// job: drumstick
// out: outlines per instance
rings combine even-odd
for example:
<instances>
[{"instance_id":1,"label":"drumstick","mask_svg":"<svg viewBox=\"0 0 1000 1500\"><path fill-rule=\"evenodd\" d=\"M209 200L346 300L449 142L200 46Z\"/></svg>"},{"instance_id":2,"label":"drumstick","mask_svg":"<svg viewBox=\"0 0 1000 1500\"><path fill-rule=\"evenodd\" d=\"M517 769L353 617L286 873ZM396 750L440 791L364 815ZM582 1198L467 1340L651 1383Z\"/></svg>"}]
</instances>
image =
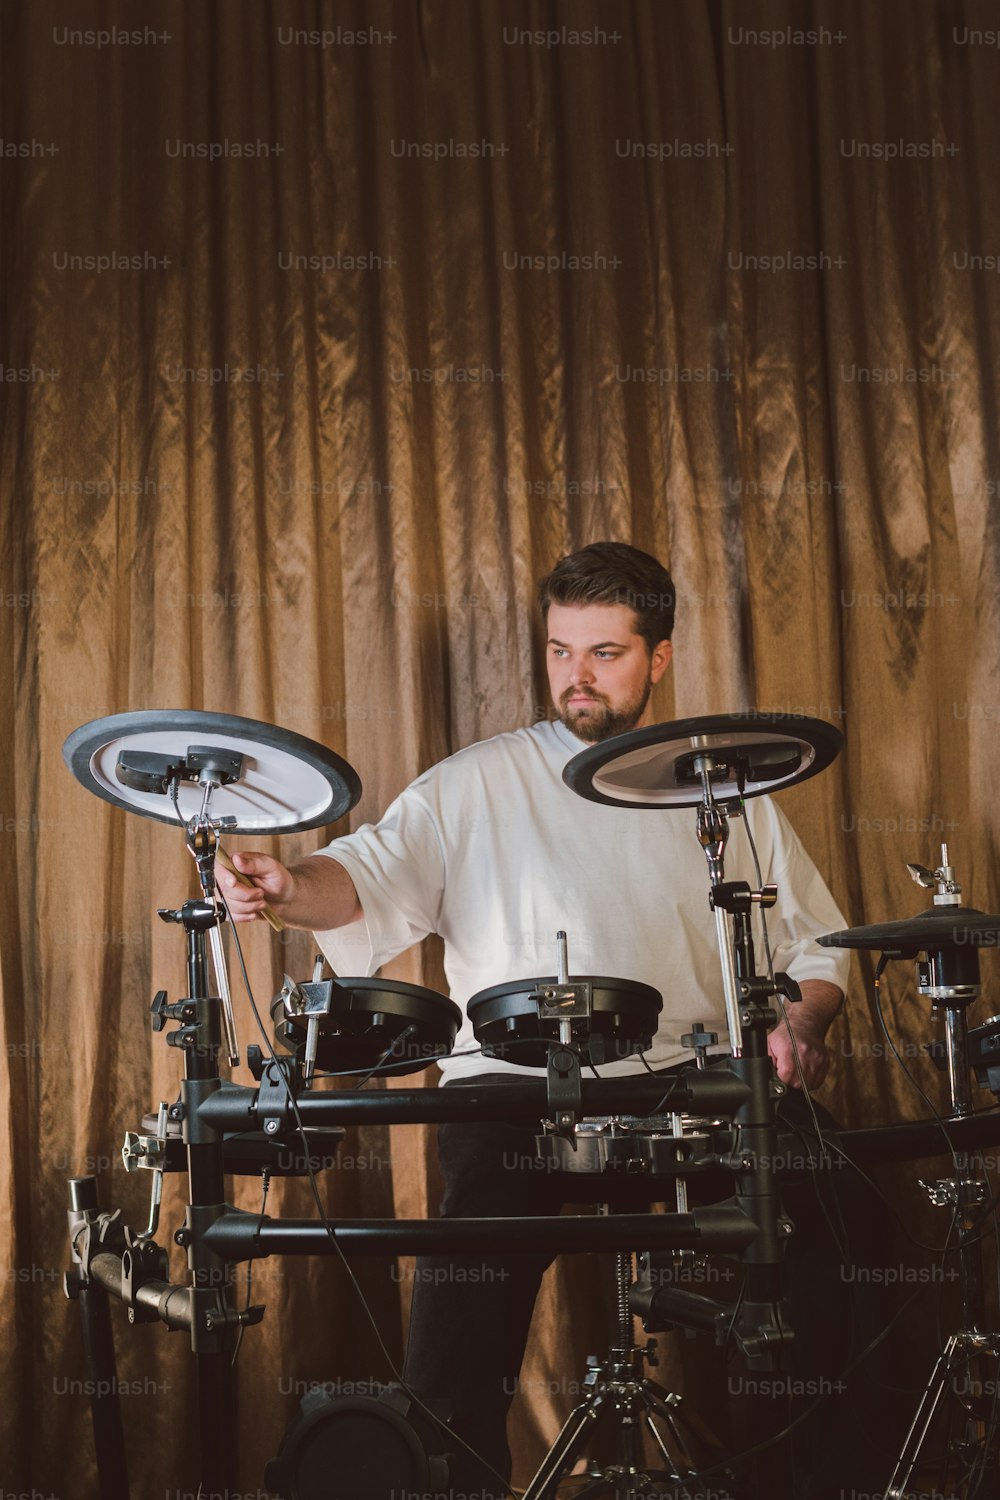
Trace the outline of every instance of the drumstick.
<instances>
[{"instance_id":1,"label":"drumstick","mask_svg":"<svg viewBox=\"0 0 1000 1500\"><path fill-rule=\"evenodd\" d=\"M252 881L237 869L227 852L220 843L216 845L216 857L221 865L228 871L233 874L241 885L251 888L255 888ZM284 930L284 923L266 904L262 909L260 914L276 933Z\"/></svg>"}]
</instances>

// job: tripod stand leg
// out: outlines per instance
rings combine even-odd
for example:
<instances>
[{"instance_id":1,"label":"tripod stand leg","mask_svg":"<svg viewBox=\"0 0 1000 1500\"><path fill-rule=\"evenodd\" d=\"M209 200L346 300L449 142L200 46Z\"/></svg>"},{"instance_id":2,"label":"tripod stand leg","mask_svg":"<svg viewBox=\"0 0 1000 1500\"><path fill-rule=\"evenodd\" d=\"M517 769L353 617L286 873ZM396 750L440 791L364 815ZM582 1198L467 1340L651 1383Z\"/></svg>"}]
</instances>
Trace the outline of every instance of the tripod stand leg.
<instances>
[{"instance_id":1,"label":"tripod stand leg","mask_svg":"<svg viewBox=\"0 0 1000 1500\"><path fill-rule=\"evenodd\" d=\"M695 1466L673 1412L667 1404L650 1392L647 1385L645 1422L663 1458L667 1470L673 1478L680 1480L695 1472ZM653 1419L655 1415L661 1421L669 1434L677 1457L672 1457Z\"/></svg>"},{"instance_id":2,"label":"tripod stand leg","mask_svg":"<svg viewBox=\"0 0 1000 1500\"><path fill-rule=\"evenodd\" d=\"M593 1429L607 1400L607 1395L599 1392L573 1409L522 1496L522 1500L554 1500L557 1485L579 1456L589 1427Z\"/></svg>"},{"instance_id":3,"label":"tripod stand leg","mask_svg":"<svg viewBox=\"0 0 1000 1500\"><path fill-rule=\"evenodd\" d=\"M885 1500L903 1500L906 1488L945 1390L958 1350L958 1336L953 1334L949 1339L933 1370L905 1439L899 1458L885 1491Z\"/></svg>"},{"instance_id":4,"label":"tripod stand leg","mask_svg":"<svg viewBox=\"0 0 1000 1500\"><path fill-rule=\"evenodd\" d=\"M666 1469L671 1478L679 1479L683 1477L680 1473L654 1421L651 1413L647 1412L644 1417L644 1423L661 1455ZM678 1445L679 1453L690 1472L691 1466L684 1452L683 1443L678 1432L672 1423L667 1423L673 1438Z\"/></svg>"}]
</instances>

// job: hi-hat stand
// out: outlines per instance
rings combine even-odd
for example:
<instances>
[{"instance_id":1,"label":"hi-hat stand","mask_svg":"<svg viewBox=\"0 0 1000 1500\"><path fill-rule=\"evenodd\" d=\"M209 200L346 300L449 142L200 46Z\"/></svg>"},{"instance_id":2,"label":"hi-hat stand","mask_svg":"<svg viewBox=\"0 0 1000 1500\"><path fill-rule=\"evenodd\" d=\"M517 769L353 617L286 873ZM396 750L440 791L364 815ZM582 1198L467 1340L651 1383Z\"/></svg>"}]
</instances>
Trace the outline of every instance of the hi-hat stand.
<instances>
[{"instance_id":1,"label":"hi-hat stand","mask_svg":"<svg viewBox=\"0 0 1000 1500\"><path fill-rule=\"evenodd\" d=\"M960 1369L975 1372L966 1405L967 1431L962 1439L964 1467L981 1471L994 1486L1000 1474L997 1449L997 1415L994 1401L983 1393L996 1390L1000 1361L1000 1336L988 1330L984 1289L980 1211L987 1202L988 1183L978 1175L977 1157L962 1149L955 1149L953 1177L922 1183L933 1205L952 1207L961 1290L961 1326L948 1337L931 1373L885 1491L887 1500L904 1500L911 1477L928 1442L934 1417ZM967 1008L980 994L979 954L976 945L959 946L941 941L917 966L918 990L944 1012L950 1117L962 1118L973 1113L970 1076ZM944 844L939 868L933 872L910 867L918 883L936 889L934 899L937 910L948 910L959 906L960 890ZM984 1380L987 1366L993 1378Z\"/></svg>"},{"instance_id":2,"label":"hi-hat stand","mask_svg":"<svg viewBox=\"0 0 1000 1500\"><path fill-rule=\"evenodd\" d=\"M228 1262L210 1249L205 1233L226 1211L222 1133L204 1121L199 1108L222 1087L217 1064L222 1041L221 1000L207 992L207 934L218 919L214 904L193 900L161 916L184 927L187 942L189 996L171 1006L161 994L154 1002L154 1028L160 1030L169 1019L180 1024L166 1039L182 1051L184 1062L181 1103L190 1193L183 1226L173 1237L188 1252L189 1284L170 1284L166 1251L156 1245L148 1231L137 1235L114 1214L99 1212L94 1178L71 1179L69 1219L73 1266L66 1278L66 1294L80 1302L84 1319L102 1500L125 1500L128 1494L120 1416L106 1394L117 1391L115 1356L108 1314L108 1295L124 1302L130 1324L158 1321L189 1333L197 1374L200 1474L203 1488L221 1493L232 1484L236 1452L232 1365L233 1332L241 1325L260 1321L264 1307L236 1308L232 1295ZM158 1197L158 1173L154 1174L154 1204ZM155 1230L155 1206L149 1221Z\"/></svg>"},{"instance_id":3,"label":"hi-hat stand","mask_svg":"<svg viewBox=\"0 0 1000 1500\"><path fill-rule=\"evenodd\" d=\"M988 1210L988 1184L979 1176L978 1155L957 1141L953 1150L954 1176L921 1183L933 1205L952 1208L961 1293L961 1326L950 1334L932 1369L884 1493L887 1500L906 1500L912 1477L926 1451L935 1419L959 1371L974 1372L966 1392L955 1392L964 1411L965 1433L952 1445L967 1474L978 1474L977 1488L963 1492L984 1497L997 1493L1000 1465L997 1449L999 1412L990 1392L995 1392L1000 1371L1000 1336L988 1329L981 1244L983 1212ZM825 944L881 952L875 984L889 959L916 959L918 992L930 999L934 1010L944 1012L945 1031L943 1059L948 1081L948 1112L939 1129L948 1137L951 1123L966 1120L973 1114L967 1008L980 994L979 944L997 942L997 919L960 904L961 891L945 845L941 846L941 865L933 871L912 863L907 868L918 885L935 891L933 908L909 920L847 930L819 940ZM986 1366L993 1372L991 1380L983 1379ZM989 1083L1000 1087L999 1077Z\"/></svg>"}]
</instances>

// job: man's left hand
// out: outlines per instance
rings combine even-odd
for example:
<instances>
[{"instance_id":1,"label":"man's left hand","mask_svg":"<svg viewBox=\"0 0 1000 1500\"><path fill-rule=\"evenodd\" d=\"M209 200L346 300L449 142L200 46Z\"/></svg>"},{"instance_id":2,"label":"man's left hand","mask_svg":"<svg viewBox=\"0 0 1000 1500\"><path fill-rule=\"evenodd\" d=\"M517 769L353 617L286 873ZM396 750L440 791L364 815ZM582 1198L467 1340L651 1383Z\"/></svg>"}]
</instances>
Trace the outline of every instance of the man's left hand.
<instances>
[{"instance_id":1,"label":"man's left hand","mask_svg":"<svg viewBox=\"0 0 1000 1500\"><path fill-rule=\"evenodd\" d=\"M776 1067L778 1078L789 1087L802 1088L802 1077L810 1092L818 1088L824 1080L830 1067L831 1055L824 1041L824 1029L809 1025L796 1024L792 1016L788 1016L800 1062L797 1068L791 1036L784 1019L780 1019L768 1036L768 1049Z\"/></svg>"},{"instance_id":2,"label":"man's left hand","mask_svg":"<svg viewBox=\"0 0 1000 1500\"><path fill-rule=\"evenodd\" d=\"M800 983L801 1000L784 1006L786 1020L781 1017L769 1034L768 1047L780 1080L791 1088L802 1088L802 1078L809 1091L818 1088L826 1077L831 1061L831 1054L825 1043L826 1034L843 1003L843 994L838 987L824 980L804 979ZM794 1048L789 1032L789 1025L795 1038ZM799 1066L795 1065L797 1050Z\"/></svg>"}]
</instances>

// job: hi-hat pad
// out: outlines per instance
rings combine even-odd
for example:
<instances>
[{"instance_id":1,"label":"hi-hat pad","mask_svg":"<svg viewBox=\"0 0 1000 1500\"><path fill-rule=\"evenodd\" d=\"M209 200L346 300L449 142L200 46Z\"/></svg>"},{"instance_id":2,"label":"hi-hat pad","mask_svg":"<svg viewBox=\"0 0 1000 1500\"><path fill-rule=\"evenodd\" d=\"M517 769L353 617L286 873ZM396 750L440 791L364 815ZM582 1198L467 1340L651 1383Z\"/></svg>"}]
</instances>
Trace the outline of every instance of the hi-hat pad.
<instances>
[{"instance_id":1,"label":"hi-hat pad","mask_svg":"<svg viewBox=\"0 0 1000 1500\"><path fill-rule=\"evenodd\" d=\"M86 789L117 806L166 823L186 822L201 811L206 787L212 785L211 816L215 823L225 820L226 832L264 834L289 833L335 823L359 801L362 789L359 777L346 761L322 745L284 729L242 717L196 711L166 710L125 713L96 720L77 728L64 743L63 756L71 772Z\"/></svg>"},{"instance_id":2,"label":"hi-hat pad","mask_svg":"<svg viewBox=\"0 0 1000 1500\"><path fill-rule=\"evenodd\" d=\"M1000 916L981 912L977 909L956 905L932 907L912 918L846 929L819 937L816 941L823 946L883 952L889 957L912 958L921 952L953 948L997 948L1000 944Z\"/></svg>"},{"instance_id":3,"label":"hi-hat pad","mask_svg":"<svg viewBox=\"0 0 1000 1500\"><path fill-rule=\"evenodd\" d=\"M844 745L840 731L824 721L803 716L747 711L649 725L595 744L573 757L563 769L563 779L576 794L598 803L639 808L694 807L703 803L703 788L699 765L708 760L713 797L719 801L753 797L801 782L828 767Z\"/></svg>"}]
</instances>

